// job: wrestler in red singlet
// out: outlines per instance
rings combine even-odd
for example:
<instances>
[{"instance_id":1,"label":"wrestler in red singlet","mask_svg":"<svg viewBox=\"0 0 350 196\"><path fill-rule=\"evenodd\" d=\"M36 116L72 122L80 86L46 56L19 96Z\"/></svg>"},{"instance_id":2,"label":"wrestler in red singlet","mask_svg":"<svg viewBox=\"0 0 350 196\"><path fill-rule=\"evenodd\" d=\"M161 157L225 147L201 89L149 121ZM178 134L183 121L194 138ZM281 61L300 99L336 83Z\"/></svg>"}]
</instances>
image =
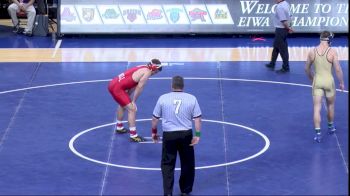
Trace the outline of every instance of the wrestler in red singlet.
<instances>
[{"instance_id":1,"label":"wrestler in red singlet","mask_svg":"<svg viewBox=\"0 0 350 196\"><path fill-rule=\"evenodd\" d=\"M115 133L130 133L130 140L134 142L141 142L145 139L138 135L136 129L136 113L137 109L136 100L140 95L149 77L161 71L162 67L161 62L157 59L153 59L146 65L142 65L135 67L131 68L120 74L111 81L108 85L108 89L114 100L118 103L116 127ZM125 111L129 112L127 116L128 120L129 129L125 128L123 124L123 117Z\"/></svg>"},{"instance_id":2,"label":"wrestler in red singlet","mask_svg":"<svg viewBox=\"0 0 350 196\"><path fill-rule=\"evenodd\" d=\"M128 94L128 91L132 90L133 88L137 86L138 82L135 82L132 77L133 73L142 68L149 68L145 65L141 65L141 66L134 67L120 74L116 77L109 83L109 88L108 86L109 91L115 100L123 107L131 103L131 100Z\"/></svg>"}]
</instances>

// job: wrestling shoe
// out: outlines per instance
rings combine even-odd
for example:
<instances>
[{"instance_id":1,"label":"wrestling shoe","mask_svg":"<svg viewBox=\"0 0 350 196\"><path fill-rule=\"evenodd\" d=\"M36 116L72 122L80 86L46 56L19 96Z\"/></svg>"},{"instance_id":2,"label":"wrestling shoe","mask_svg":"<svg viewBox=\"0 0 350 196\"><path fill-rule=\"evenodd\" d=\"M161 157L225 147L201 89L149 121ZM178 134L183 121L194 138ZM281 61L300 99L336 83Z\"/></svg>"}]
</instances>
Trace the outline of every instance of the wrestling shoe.
<instances>
[{"instance_id":1,"label":"wrestling shoe","mask_svg":"<svg viewBox=\"0 0 350 196\"><path fill-rule=\"evenodd\" d=\"M122 129L116 129L115 132L119 134L123 134L129 132L129 129L124 128Z\"/></svg>"},{"instance_id":2,"label":"wrestling shoe","mask_svg":"<svg viewBox=\"0 0 350 196\"><path fill-rule=\"evenodd\" d=\"M330 127L328 127L328 134L330 134L330 135L335 133L336 129L337 128L333 125Z\"/></svg>"},{"instance_id":3,"label":"wrestling shoe","mask_svg":"<svg viewBox=\"0 0 350 196\"><path fill-rule=\"evenodd\" d=\"M138 142L136 143L141 142L145 141L145 139L144 138L140 136L135 136L137 137L130 137L130 141L133 142Z\"/></svg>"},{"instance_id":4,"label":"wrestling shoe","mask_svg":"<svg viewBox=\"0 0 350 196\"><path fill-rule=\"evenodd\" d=\"M314 139L316 142L320 143L322 138L321 133L316 133Z\"/></svg>"}]
</instances>

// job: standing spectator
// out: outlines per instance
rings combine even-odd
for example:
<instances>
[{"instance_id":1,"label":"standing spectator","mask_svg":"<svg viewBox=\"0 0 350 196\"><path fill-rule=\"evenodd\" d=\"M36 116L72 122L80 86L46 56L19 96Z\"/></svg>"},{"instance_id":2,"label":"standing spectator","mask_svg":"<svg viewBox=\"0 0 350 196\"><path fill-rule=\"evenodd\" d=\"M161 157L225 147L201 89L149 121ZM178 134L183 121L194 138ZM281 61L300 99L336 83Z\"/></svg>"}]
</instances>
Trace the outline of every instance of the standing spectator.
<instances>
[{"instance_id":1,"label":"standing spectator","mask_svg":"<svg viewBox=\"0 0 350 196\"><path fill-rule=\"evenodd\" d=\"M12 20L13 26L14 24L14 28L13 32L15 33L19 33L20 29L19 18L18 20L17 13L24 13L26 14L28 19L26 27L23 32L23 34L28 36L32 36L32 31L35 19L36 13L36 11L33 5L33 4L35 0L12 0L12 4L8 7L8 12Z\"/></svg>"},{"instance_id":2,"label":"standing spectator","mask_svg":"<svg viewBox=\"0 0 350 196\"><path fill-rule=\"evenodd\" d=\"M315 134L314 140L321 143L321 129L320 125L321 121L321 116L322 98L325 94L326 99L327 111L328 129L328 133L331 134L335 133L336 129L334 123L334 114L335 92L336 92L334 79L332 73L332 68L333 68L337 77L339 82L339 86L341 90L345 90L342 70L339 63L337 51L331 48L330 45L334 35L328 31L323 31L320 36L320 44L307 54L308 55L305 67L305 71L308 77L312 83L312 90L314 107L313 120L314 120ZM311 67L312 63L314 66L314 74L311 70Z\"/></svg>"},{"instance_id":3,"label":"standing spectator","mask_svg":"<svg viewBox=\"0 0 350 196\"><path fill-rule=\"evenodd\" d=\"M194 181L195 171L195 166L194 145L198 143L200 139L201 119L201 111L198 103L196 97L190 94L183 92L184 84L184 79L180 76L176 76L172 78L172 92L160 96L154 109L152 121L152 138L154 142L158 142L157 125L159 118L162 118L163 141L162 146L162 150L161 167L163 179L163 185L164 195L172 195L174 182L174 175L177 153L179 153L181 164L181 173L179 183L180 188L183 195L189 194L192 190ZM194 119L195 129L195 137L192 133L192 119Z\"/></svg>"},{"instance_id":4,"label":"standing spectator","mask_svg":"<svg viewBox=\"0 0 350 196\"><path fill-rule=\"evenodd\" d=\"M280 54L283 61L282 67L281 69L276 71L278 73L285 73L290 71L289 64L289 58L288 47L287 38L288 34L293 32L293 29L290 27L291 21L290 7L289 3L285 0L275 0L277 4L275 8L274 22L275 32L275 36L273 44L273 49L270 63L266 64L266 68L274 69L278 55L279 54Z\"/></svg>"},{"instance_id":5,"label":"standing spectator","mask_svg":"<svg viewBox=\"0 0 350 196\"><path fill-rule=\"evenodd\" d=\"M130 131L130 140L134 142L141 142L145 140L137 134L136 127L136 113L137 109L136 102L138 98L141 94L146 83L151 76L157 73L162 70L161 62L157 59L153 59L146 65L142 65L135 67L131 68L120 74L112 80L109 84L108 89L112 96L119 105L117 111L117 126L116 133L126 133ZM123 126L122 122L125 110L129 111L128 112L128 116L129 130L128 130ZM129 97L132 96L132 98Z\"/></svg>"}]
</instances>

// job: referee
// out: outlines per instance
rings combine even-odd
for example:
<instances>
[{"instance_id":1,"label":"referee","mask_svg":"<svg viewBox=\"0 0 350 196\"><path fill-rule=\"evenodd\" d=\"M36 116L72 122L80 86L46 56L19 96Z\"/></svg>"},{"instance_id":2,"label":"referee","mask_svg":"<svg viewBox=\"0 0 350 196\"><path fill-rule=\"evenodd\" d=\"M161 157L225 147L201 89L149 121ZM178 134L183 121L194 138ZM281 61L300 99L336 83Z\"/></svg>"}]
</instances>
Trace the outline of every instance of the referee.
<instances>
[{"instance_id":1,"label":"referee","mask_svg":"<svg viewBox=\"0 0 350 196\"><path fill-rule=\"evenodd\" d=\"M174 182L174 174L177 155L177 151L179 153L181 166L181 173L179 181L179 185L182 195L188 195L192 190L195 173L195 168L194 145L198 143L200 139L201 119L201 111L198 103L196 97L190 94L183 92L184 84L184 79L180 76L174 76L172 79L172 92L160 96L153 111L152 126L152 138L154 142L158 142L157 125L160 118L162 118L163 141L162 146L162 150L161 167L163 179L163 185L164 195L172 195ZM195 131L195 135L192 134L192 119L194 119Z\"/></svg>"},{"instance_id":2,"label":"referee","mask_svg":"<svg viewBox=\"0 0 350 196\"><path fill-rule=\"evenodd\" d=\"M280 54L283 62L282 66L283 67L275 72L280 73L286 73L290 71L289 64L289 56L287 38L289 33L293 33L293 29L290 27L291 21L290 5L289 4L286 0L275 0L277 4L275 8L274 22L275 30L275 36L273 44L273 49L270 63L266 64L266 67L270 69L274 69L275 68L275 64L278 56Z\"/></svg>"}]
</instances>

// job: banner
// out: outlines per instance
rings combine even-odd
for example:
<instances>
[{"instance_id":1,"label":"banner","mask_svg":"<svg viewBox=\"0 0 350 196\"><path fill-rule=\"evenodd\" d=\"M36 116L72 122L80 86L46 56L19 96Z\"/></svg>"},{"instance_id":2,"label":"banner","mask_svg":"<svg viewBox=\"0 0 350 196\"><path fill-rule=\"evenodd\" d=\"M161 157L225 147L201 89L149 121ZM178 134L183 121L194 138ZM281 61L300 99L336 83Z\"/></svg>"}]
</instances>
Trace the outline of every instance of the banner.
<instances>
[{"instance_id":1,"label":"banner","mask_svg":"<svg viewBox=\"0 0 350 196\"><path fill-rule=\"evenodd\" d=\"M247 33L251 34L274 33L273 21L276 5L274 0L181 0L102 0L60 0L58 8L58 31L62 34L107 33L186 33ZM328 30L338 33L348 33L348 0L290 0L291 22L292 26L296 33L317 33L323 30Z\"/></svg>"}]
</instances>

